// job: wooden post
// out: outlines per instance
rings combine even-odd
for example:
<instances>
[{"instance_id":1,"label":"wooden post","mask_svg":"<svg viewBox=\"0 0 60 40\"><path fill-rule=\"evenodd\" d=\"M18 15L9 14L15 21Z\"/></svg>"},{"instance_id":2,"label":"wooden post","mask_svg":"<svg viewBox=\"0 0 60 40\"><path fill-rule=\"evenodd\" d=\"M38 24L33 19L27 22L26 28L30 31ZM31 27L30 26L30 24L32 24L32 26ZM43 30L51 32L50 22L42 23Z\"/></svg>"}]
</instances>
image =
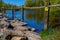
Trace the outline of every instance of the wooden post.
<instances>
[{"instance_id":1,"label":"wooden post","mask_svg":"<svg viewBox=\"0 0 60 40\"><path fill-rule=\"evenodd\" d=\"M12 19L14 19L14 7L12 7Z\"/></svg>"},{"instance_id":2,"label":"wooden post","mask_svg":"<svg viewBox=\"0 0 60 40\"><path fill-rule=\"evenodd\" d=\"M22 22L24 22L24 7L22 5Z\"/></svg>"},{"instance_id":3,"label":"wooden post","mask_svg":"<svg viewBox=\"0 0 60 40\"><path fill-rule=\"evenodd\" d=\"M49 7L49 2L46 2L45 7L46 5L45 9L44 18L45 19L44 22L44 30L47 30L49 25L49 9L48 5Z\"/></svg>"},{"instance_id":4,"label":"wooden post","mask_svg":"<svg viewBox=\"0 0 60 40\"><path fill-rule=\"evenodd\" d=\"M0 0L1 4L0 5L0 11L2 14L2 0Z\"/></svg>"},{"instance_id":5,"label":"wooden post","mask_svg":"<svg viewBox=\"0 0 60 40\"><path fill-rule=\"evenodd\" d=\"M5 12L5 8L3 6L2 11L4 15Z\"/></svg>"},{"instance_id":6,"label":"wooden post","mask_svg":"<svg viewBox=\"0 0 60 40\"><path fill-rule=\"evenodd\" d=\"M5 7L4 9L4 13L6 13Z\"/></svg>"},{"instance_id":7,"label":"wooden post","mask_svg":"<svg viewBox=\"0 0 60 40\"><path fill-rule=\"evenodd\" d=\"M1 14L2 12L2 7L0 10Z\"/></svg>"}]
</instances>

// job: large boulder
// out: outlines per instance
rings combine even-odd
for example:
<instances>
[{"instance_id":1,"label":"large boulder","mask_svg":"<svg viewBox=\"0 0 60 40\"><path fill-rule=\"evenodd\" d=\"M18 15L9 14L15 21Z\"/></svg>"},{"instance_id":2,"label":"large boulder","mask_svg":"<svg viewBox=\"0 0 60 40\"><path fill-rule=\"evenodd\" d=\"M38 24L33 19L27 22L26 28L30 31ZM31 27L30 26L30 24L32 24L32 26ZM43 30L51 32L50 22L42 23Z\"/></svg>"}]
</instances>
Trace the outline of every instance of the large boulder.
<instances>
[{"instance_id":1,"label":"large boulder","mask_svg":"<svg viewBox=\"0 0 60 40\"><path fill-rule=\"evenodd\" d=\"M3 14L1 13L0 13L1 16Z\"/></svg>"},{"instance_id":2,"label":"large boulder","mask_svg":"<svg viewBox=\"0 0 60 40\"><path fill-rule=\"evenodd\" d=\"M10 40L20 40L22 38L20 37L14 37Z\"/></svg>"},{"instance_id":3,"label":"large boulder","mask_svg":"<svg viewBox=\"0 0 60 40\"><path fill-rule=\"evenodd\" d=\"M28 38L28 40L41 40L41 38L37 33L30 31L25 31L25 36L29 37Z\"/></svg>"}]
</instances>

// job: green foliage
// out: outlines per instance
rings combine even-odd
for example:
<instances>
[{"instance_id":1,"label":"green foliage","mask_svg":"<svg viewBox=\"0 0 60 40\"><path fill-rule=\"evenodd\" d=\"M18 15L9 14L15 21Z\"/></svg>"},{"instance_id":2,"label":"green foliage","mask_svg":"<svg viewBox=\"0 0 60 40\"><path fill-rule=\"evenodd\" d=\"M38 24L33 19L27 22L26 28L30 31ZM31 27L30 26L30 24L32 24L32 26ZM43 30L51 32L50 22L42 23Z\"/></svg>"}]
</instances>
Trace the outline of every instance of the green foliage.
<instances>
[{"instance_id":1,"label":"green foliage","mask_svg":"<svg viewBox=\"0 0 60 40\"><path fill-rule=\"evenodd\" d=\"M6 8L10 8L14 6L16 8L18 7L15 5L7 4L5 3L1 0L0 1L0 9L2 7Z\"/></svg>"},{"instance_id":2,"label":"green foliage","mask_svg":"<svg viewBox=\"0 0 60 40\"><path fill-rule=\"evenodd\" d=\"M56 5L56 4L60 4L60 0L44 0L43 2L42 0L26 0L26 3L25 6L28 6L28 7L39 7L39 6L44 6L46 1L48 2L50 2L51 5ZM59 17L60 17L60 7L50 7L50 11L49 11L49 23L50 23L50 25L56 24L55 23L59 23ZM36 11L35 10L32 17L34 16L34 19L39 22L42 20L42 21L45 20L43 19L44 17L43 16L45 15L43 13L44 12L44 8L41 9L40 10L38 9L38 10L35 9ZM29 16L29 13L32 13L32 11L26 13L28 13ZM43 12L40 11L43 11ZM27 2L28 1L28 2ZM39 11L38 10L39 10ZM42 14L41 13L42 13ZM39 15L38 15L39 14ZM42 14L43 14L43 15ZM57 21L57 22L56 21Z\"/></svg>"},{"instance_id":3,"label":"green foliage","mask_svg":"<svg viewBox=\"0 0 60 40\"><path fill-rule=\"evenodd\" d=\"M37 23L41 23L39 22L44 20L43 19L44 15L43 17L44 13L43 15L44 11L43 13L44 9L42 8L40 9L34 9L36 10L33 9L26 11L27 15L26 13L26 18L30 20L35 19ZM37 7L44 6L44 2L41 0L26 0L25 5L27 7Z\"/></svg>"},{"instance_id":4,"label":"green foliage","mask_svg":"<svg viewBox=\"0 0 60 40\"><path fill-rule=\"evenodd\" d=\"M42 37L47 35L51 35L55 32L51 29L49 30L44 30L40 32L40 33Z\"/></svg>"},{"instance_id":5,"label":"green foliage","mask_svg":"<svg viewBox=\"0 0 60 40\"><path fill-rule=\"evenodd\" d=\"M0 0L0 9L2 5L2 0Z\"/></svg>"},{"instance_id":6,"label":"green foliage","mask_svg":"<svg viewBox=\"0 0 60 40\"><path fill-rule=\"evenodd\" d=\"M28 7L29 5L31 8L32 3L32 0L26 0L26 4L25 2L26 5L24 5Z\"/></svg>"},{"instance_id":7,"label":"green foliage","mask_svg":"<svg viewBox=\"0 0 60 40\"><path fill-rule=\"evenodd\" d=\"M58 28L48 30L44 30L39 33L42 38L42 40L60 40L60 26L56 27Z\"/></svg>"},{"instance_id":8,"label":"green foliage","mask_svg":"<svg viewBox=\"0 0 60 40\"><path fill-rule=\"evenodd\" d=\"M34 7L43 6L44 4L45 3L41 0L26 0L25 5L25 6L30 7Z\"/></svg>"}]
</instances>

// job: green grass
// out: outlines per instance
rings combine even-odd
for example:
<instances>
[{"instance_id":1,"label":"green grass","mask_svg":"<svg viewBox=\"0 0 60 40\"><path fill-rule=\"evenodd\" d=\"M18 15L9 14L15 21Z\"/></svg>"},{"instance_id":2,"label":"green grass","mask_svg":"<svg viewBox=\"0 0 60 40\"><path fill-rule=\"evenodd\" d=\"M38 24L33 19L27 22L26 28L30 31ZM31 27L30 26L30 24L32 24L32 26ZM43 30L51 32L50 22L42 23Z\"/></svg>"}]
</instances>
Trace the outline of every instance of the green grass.
<instances>
[{"instance_id":1,"label":"green grass","mask_svg":"<svg viewBox=\"0 0 60 40\"><path fill-rule=\"evenodd\" d=\"M53 29L47 30L44 31L44 30L41 32L40 33L41 38L42 36L42 40L60 40L60 27L58 27Z\"/></svg>"}]
</instances>

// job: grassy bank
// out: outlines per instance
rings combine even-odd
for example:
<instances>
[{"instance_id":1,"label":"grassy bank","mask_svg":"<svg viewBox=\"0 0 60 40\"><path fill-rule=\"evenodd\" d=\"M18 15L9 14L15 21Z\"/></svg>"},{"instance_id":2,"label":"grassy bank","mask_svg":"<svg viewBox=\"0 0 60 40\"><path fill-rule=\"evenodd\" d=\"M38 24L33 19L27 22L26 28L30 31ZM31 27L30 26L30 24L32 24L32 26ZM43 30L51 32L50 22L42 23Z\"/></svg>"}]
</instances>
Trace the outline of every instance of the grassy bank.
<instances>
[{"instance_id":1,"label":"grassy bank","mask_svg":"<svg viewBox=\"0 0 60 40\"><path fill-rule=\"evenodd\" d=\"M42 37L42 40L60 40L60 27L59 27L52 29L40 32L40 36Z\"/></svg>"}]
</instances>

